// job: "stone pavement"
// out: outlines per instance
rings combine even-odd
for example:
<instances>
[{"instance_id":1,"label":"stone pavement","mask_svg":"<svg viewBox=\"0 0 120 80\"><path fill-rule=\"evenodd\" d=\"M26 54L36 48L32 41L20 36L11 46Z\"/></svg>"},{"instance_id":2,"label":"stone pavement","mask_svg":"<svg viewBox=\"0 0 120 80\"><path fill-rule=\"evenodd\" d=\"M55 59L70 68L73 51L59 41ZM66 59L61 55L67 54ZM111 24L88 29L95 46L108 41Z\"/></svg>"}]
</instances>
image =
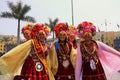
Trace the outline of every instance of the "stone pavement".
<instances>
[{"instance_id":1,"label":"stone pavement","mask_svg":"<svg viewBox=\"0 0 120 80\"><path fill-rule=\"evenodd\" d=\"M115 73L111 75L107 75L107 79L110 80L120 80L120 72L116 72L118 73Z\"/></svg>"}]
</instances>

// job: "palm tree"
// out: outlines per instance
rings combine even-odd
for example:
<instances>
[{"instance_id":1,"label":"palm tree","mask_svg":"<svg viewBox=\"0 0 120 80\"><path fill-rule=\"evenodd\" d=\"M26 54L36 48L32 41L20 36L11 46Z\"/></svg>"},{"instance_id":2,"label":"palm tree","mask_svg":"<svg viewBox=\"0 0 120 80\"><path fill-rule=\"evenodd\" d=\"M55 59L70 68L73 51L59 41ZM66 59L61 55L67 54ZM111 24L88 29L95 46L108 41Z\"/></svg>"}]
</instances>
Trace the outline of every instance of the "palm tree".
<instances>
[{"instance_id":1,"label":"palm tree","mask_svg":"<svg viewBox=\"0 0 120 80\"><path fill-rule=\"evenodd\" d=\"M53 32L53 41L54 39L54 27L58 22L59 21L58 18L57 18L52 21L51 17L50 19L49 17L49 24L45 23L45 24L51 28L51 32Z\"/></svg>"},{"instance_id":2,"label":"palm tree","mask_svg":"<svg viewBox=\"0 0 120 80\"><path fill-rule=\"evenodd\" d=\"M26 13L29 13L27 12L31 10L31 7L25 4L24 6L20 0L15 6L13 3L14 2L8 2L8 5L11 11L11 12L6 11L1 13L1 15L0 16L4 18L13 18L18 20L18 24L17 35L17 44L20 44L20 21L23 20L24 21L35 22L35 19L34 18L30 16L26 16Z\"/></svg>"}]
</instances>

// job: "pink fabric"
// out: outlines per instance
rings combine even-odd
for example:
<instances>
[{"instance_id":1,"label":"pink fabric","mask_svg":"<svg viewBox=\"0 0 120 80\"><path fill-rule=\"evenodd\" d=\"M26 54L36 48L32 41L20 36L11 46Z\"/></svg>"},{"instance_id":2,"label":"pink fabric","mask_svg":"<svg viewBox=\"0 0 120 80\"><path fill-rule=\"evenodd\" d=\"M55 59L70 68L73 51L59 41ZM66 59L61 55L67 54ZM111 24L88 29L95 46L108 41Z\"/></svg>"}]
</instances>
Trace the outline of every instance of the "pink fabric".
<instances>
[{"instance_id":1,"label":"pink fabric","mask_svg":"<svg viewBox=\"0 0 120 80\"><path fill-rule=\"evenodd\" d=\"M117 71L120 70L120 52L109 46L101 42L97 41L98 46L99 50L98 48L98 54L103 67L105 71L105 72L109 74Z\"/></svg>"},{"instance_id":2,"label":"pink fabric","mask_svg":"<svg viewBox=\"0 0 120 80\"><path fill-rule=\"evenodd\" d=\"M120 52L119 52L113 48L99 41L96 41L98 46L98 55L102 65L106 73L109 74L114 72L118 72L116 71L120 70ZM75 74L75 80L82 80L82 75L81 77L82 73L81 69L82 65L82 58L80 50L80 45L78 45L77 52L78 52L77 55L76 63Z\"/></svg>"},{"instance_id":3,"label":"pink fabric","mask_svg":"<svg viewBox=\"0 0 120 80\"><path fill-rule=\"evenodd\" d=\"M81 72L82 60L82 58L80 50L80 45L78 43L77 48L77 58L76 62L75 75L75 80L83 80L79 78L82 77L79 75L83 74Z\"/></svg>"}]
</instances>

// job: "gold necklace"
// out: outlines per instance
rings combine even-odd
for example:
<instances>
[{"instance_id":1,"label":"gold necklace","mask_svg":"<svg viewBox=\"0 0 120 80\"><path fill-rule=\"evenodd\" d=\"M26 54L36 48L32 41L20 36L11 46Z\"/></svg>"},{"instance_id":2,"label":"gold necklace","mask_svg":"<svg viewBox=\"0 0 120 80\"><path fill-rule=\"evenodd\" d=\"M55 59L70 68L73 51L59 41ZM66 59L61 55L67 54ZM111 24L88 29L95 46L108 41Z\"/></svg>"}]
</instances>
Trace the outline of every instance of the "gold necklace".
<instances>
[{"instance_id":1,"label":"gold necklace","mask_svg":"<svg viewBox=\"0 0 120 80\"><path fill-rule=\"evenodd\" d=\"M45 54L44 54L47 49L46 45L45 43L45 48L43 48L43 46L40 41L39 43L37 40L33 39L33 44L34 42L33 46L34 44L34 48L36 52L37 56L45 57Z\"/></svg>"},{"instance_id":2,"label":"gold necklace","mask_svg":"<svg viewBox=\"0 0 120 80\"><path fill-rule=\"evenodd\" d=\"M43 43L43 45L40 41L39 44L40 45L43 52L44 53L47 49L47 44ZM44 49L43 47L44 44Z\"/></svg>"},{"instance_id":3,"label":"gold necklace","mask_svg":"<svg viewBox=\"0 0 120 80\"><path fill-rule=\"evenodd\" d=\"M66 48L67 52L66 53L62 52L64 50L61 50L60 45L59 43L58 49L60 54L65 57L68 55L69 51L69 46L67 42L66 44Z\"/></svg>"},{"instance_id":4,"label":"gold necklace","mask_svg":"<svg viewBox=\"0 0 120 80\"><path fill-rule=\"evenodd\" d=\"M90 41L92 42L87 43L89 44L92 43L93 44L93 48L92 52L88 51L87 47L85 45L86 42L85 41L83 45L85 50L89 55L93 55L96 50L96 45L95 47L94 42Z\"/></svg>"}]
</instances>

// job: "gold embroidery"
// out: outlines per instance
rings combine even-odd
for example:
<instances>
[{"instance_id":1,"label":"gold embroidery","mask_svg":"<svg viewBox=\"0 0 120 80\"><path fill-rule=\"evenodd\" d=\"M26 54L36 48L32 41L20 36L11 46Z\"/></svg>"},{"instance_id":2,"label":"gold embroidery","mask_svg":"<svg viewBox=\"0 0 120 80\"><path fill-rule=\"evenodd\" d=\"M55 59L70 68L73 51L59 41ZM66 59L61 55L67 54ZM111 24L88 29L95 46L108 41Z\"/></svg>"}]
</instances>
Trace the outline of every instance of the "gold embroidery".
<instances>
[{"instance_id":1,"label":"gold embroidery","mask_svg":"<svg viewBox=\"0 0 120 80\"><path fill-rule=\"evenodd\" d=\"M93 44L93 49L90 53L89 49L86 49L88 48L84 45L88 42L84 42L84 43L83 45L85 50L89 55L93 55L94 54L96 50L96 46L95 46L94 42L90 41L88 45L91 44Z\"/></svg>"},{"instance_id":2,"label":"gold embroidery","mask_svg":"<svg viewBox=\"0 0 120 80\"><path fill-rule=\"evenodd\" d=\"M38 40L33 39L34 48L36 52L36 54L41 62L42 62L45 68L46 73L48 74L48 67L45 57L45 50L44 52L42 44L37 41Z\"/></svg>"},{"instance_id":3,"label":"gold embroidery","mask_svg":"<svg viewBox=\"0 0 120 80\"><path fill-rule=\"evenodd\" d=\"M60 44L58 47L59 52L62 56L66 57L69 53L69 46L67 42L65 46L66 46L66 49L64 50L67 50L65 54L63 50L61 50Z\"/></svg>"}]
</instances>

